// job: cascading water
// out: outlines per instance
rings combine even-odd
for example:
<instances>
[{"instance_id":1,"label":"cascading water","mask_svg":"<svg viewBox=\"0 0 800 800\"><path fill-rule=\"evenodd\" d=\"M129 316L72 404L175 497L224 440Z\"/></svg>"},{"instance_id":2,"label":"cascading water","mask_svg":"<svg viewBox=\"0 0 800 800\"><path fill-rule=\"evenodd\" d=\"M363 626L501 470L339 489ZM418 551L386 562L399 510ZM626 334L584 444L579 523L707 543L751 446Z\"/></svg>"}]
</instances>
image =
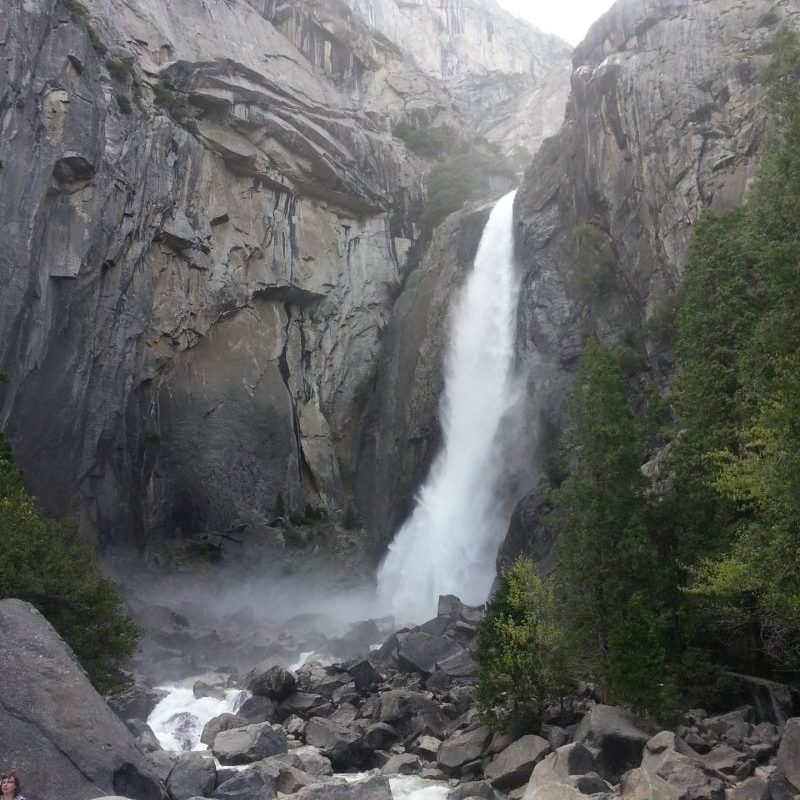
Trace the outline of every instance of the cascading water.
<instances>
[{"instance_id":1,"label":"cascading water","mask_svg":"<svg viewBox=\"0 0 800 800\"><path fill-rule=\"evenodd\" d=\"M422 621L435 615L438 595L452 593L473 604L485 601L494 577L496 555L509 521L498 496L499 460L496 445L501 420L514 401L513 353L514 349L514 323L518 292L513 261L513 192L499 200L486 225L470 275L454 315L449 349L445 364L445 385L442 403L443 445L418 496L414 510L396 536L378 573L378 595L400 621Z\"/></svg>"}]
</instances>

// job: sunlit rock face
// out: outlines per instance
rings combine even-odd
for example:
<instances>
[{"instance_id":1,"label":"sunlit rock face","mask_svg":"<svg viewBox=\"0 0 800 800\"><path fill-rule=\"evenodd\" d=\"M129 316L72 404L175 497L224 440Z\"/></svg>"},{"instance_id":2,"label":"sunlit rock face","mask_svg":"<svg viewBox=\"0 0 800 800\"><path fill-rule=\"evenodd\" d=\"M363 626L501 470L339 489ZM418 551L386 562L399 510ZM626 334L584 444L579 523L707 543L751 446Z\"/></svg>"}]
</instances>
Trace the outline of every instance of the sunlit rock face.
<instances>
[{"instance_id":1,"label":"sunlit rock face","mask_svg":"<svg viewBox=\"0 0 800 800\"><path fill-rule=\"evenodd\" d=\"M0 345L0 424L8 430L29 485L49 513L75 513L83 532L103 542L149 543L178 535L235 529L280 546L280 536L269 526L279 494L290 511L309 502L340 510L354 490L364 386L370 386L397 293L420 258L418 218L427 166L391 134L399 120L451 125L469 136L485 136L508 155L530 154L560 120L566 96L565 72L566 46L529 30L489 4L376 3L228 2L91 0L86 16L50 0L12 3L0 20L0 49L7 65L0 77ZM532 113L538 107L550 108L549 123Z\"/></svg>"},{"instance_id":2,"label":"sunlit rock face","mask_svg":"<svg viewBox=\"0 0 800 800\"><path fill-rule=\"evenodd\" d=\"M773 37L781 22L800 29L800 7L797 2L653 0L621 0L595 24L573 54L572 94L561 132L540 150L527 172L517 199L518 255L523 277L517 344L519 362L527 379L530 405L525 418L538 420L530 443L530 474L534 485L543 453L551 452L565 423L566 398L585 336L594 333L604 342L615 345L654 312L679 283L694 222L705 207L723 211L743 202L757 164L765 120L759 74L769 61ZM550 544L536 514L543 498L535 492L524 499L512 524L505 556L524 548L547 563ZM672 356L651 343L641 354L663 376L669 372Z\"/></svg>"}]
</instances>

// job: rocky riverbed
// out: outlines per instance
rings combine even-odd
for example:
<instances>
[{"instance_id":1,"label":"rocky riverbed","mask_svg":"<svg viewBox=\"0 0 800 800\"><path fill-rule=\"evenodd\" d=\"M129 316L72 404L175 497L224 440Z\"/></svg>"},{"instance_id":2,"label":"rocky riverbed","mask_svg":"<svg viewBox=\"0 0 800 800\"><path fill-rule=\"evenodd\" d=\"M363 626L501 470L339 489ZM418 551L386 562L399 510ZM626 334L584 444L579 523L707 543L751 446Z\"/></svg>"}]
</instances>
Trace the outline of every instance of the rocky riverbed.
<instances>
[{"instance_id":1,"label":"rocky riverbed","mask_svg":"<svg viewBox=\"0 0 800 800\"><path fill-rule=\"evenodd\" d=\"M30 605L14 600L0 601L0 618L6 646L0 653L0 752L26 776L31 795L38 798L64 785L77 799L115 794L140 800L187 800L204 797L220 800L268 800L287 795L309 800L464 800L472 797L487 800L574 800L578 798L638 800L791 800L800 796L800 717L796 697L788 687L739 675L743 703L721 715L690 709L674 730L667 730L628 711L596 702L589 685L562 707L552 707L540 732L516 738L487 729L475 708L476 665L469 653L483 612L450 596L441 598L437 616L424 624L391 633L381 646L327 665L312 661L293 670L267 660L245 673L220 669L188 683L186 709L174 704L174 719L160 719L178 734L168 751L147 723L167 693L143 680L109 707L94 691L68 649L44 619ZM327 641L367 641L381 630L377 621L356 624L348 636ZM200 727L190 706L196 700L208 704ZM298 636L293 645L306 646L308 641Z\"/></svg>"}]
</instances>

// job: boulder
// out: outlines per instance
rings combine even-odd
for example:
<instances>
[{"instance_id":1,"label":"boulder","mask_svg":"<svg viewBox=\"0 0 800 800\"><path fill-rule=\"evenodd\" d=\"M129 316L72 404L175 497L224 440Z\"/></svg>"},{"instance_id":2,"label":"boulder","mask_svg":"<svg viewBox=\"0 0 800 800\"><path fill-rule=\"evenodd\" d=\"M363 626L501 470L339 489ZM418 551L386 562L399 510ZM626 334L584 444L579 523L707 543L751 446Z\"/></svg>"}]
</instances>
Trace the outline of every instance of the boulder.
<instances>
[{"instance_id":1,"label":"boulder","mask_svg":"<svg viewBox=\"0 0 800 800\"><path fill-rule=\"evenodd\" d=\"M445 728L445 720L437 703L424 694L407 690L392 690L382 694L380 698L379 713L379 721L388 723L404 736L408 736L426 731L436 734L441 734Z\"/></svg>"},{"instance_id":2,"label":"boulder","mask_svg":"<svg viewBox=\"0 0 800 800\"><path fill-rule=\"evenodd\" d=\"M706 754L702 756L703 763L711 769L727 775L734 776L738 775L741 767L744 762L748 761L748 755L737 750L727 744L721 744L714 747Z\"/></svg>"},{"instance_id":3,"label":"boulder","mask_svg":"<svg viewBox=\"0 0 800 800\"><path fill-rule=\"evenodd\" d=\"M168 693L162 689L154 689L138 680L135 684L124 692L109 699L108 704L117 715L124 721L134 719L142 722L147 720L154 708Z\"/></svg>"},{"instance_id":4,"label":"boulder","mask_svg":"<svg viewBox=\"0 0 800 800\"><path fill-rule=\"evenodd\" d=\"M127 796L136 800L163 800L163 786L145 756L138 748L130 731L93 687L70 649L43 616L30 604L14 599L0 600L0 628L3 638L0 659L0 751L4 764L13 764L25 778L25 794L34 797L68 797L82 800L102 794Z\"/></svg>"},{"instance_id":5,"label":"boulder","mask_svg":"<svg viewBox=\"0 0 800 800\"><path fill-rule=\"evenodd\" d=\"M198 679L193 686L193 696L197 699L208 697L215 699L221 700L225 698L225 691L223 687L218 685L214 685Z\"/></svg>"},{"instance_id":6,"label":"boulder","mask_svg":"<svg viewBox=\"0 0 800 800\"><path fill-rule=\"evenodd\" d=\"M421 768L421 762L419 756L411 753L402 753L391 756L385 764L381 768L382 773L388 775L410 775L417 774Z\"/></svg>"},{"instance_id":7,"label":"boulder","mask_svg":"<svg viewBox=\"0 0 800 800\"><path fill-rule=\"evenodd\" d=\"M461 650L442 660L436 661L436 667L443 673L452 679L460 679L475 678L477 674L477 665L468 651L462 648Z\"/></svg>"},{"instance_id":8,"label":"boulder","mask_svg":"<svg viewBox=\"0 0 800 800\"><path fill-rule=\"evenodd\" d=\"M277 790L282 794L291 795L306 787L319 784L321 780L319 776L312 775L294 767L288 764L284 764L279 767L279 774L277 780Z\"/></svg>"},{"instance_id":9,"label":"boulder","mask_svg":"<svg viewBox=\"0 0 800 800\"><path fill-rule=\"evenodd\" d=\"M276 664L264 672L254 675L247 684L247 688L253 695L266 697L275 701L282 701L296 690L297 678L292 672Z\"/></svg>"},{"instance_id":10,"label":"boulder","mask_svg":"<svg viewBox=\"0 0 800 800\"><path fill-rule=\"evenodd\" d=\"M596 776L595 760L591 752L581 744L573 743L562 747L549 754L535 766L524 794L525 800L539 800L545 798L571 800L582 796L582 792L578 787L578 782L587 775Z\"/></svg>"},{"instance_id":11,"label":"boulder","mask_svg":"<svg viewBox=\"0 0 800 800\"><path fill-rule=\"evenodd\" d=\"M242 771L220 784L213 793L213 797L219 800L272 800L277 797L277 782L276 777L263 770L255 769L248 769Z\"/></svg>"},{"instance_id":12,"label":"boulder","mask_svg":"<svg viewBox=\"0 0 800 800\"><path fill-rule=\"evenodd\" d=\"M237 715L243 717L250 723L270 721L275 713L276 707L275 702L265 697L259 696L253 696L246 699L239 707L237 711Z\"/></svg>"},{"instance_id":13,"label":"boulder","mask_svg":"<svg viewBox=\"0 0 800 800\"><path fill-rule=\"evenodd\" d=\"M492 738L492 731L487 726L481 726L473 730L463 733L459 732L442 742L437 753L437 764L444 772L454 775L460 774L464 766L483 757L487 747Z\"/></svg>"},{"instance_id":14,"label":"boulder","mask_svg":"<svg viewBox=\"0 0 800 800\"><path fill-rule=\"evenodd\" d=\"M320 694L301 692L294 692L281 702L275 712L275 716L278 721L282 721L292 715L296 715L304 719L316 714L315 710L325 704L325 700Z\"/></svg>"},{"instance_id":15,"label":"boulder","mask_svg":"<svg viewBox=\"0 0 800 800\"><path fill-rule=\"evenodd\" d=\"M365 734L365 739L369 747L374 750L386 750L403 739L402 735L394 728L386 723L375 723L367 728ZM438 751L439 741L434 739Z\"/></svg>"},{"instance_id":16,"label":"boulder","mask_svg":"<svg viewBox=\"0 0 800 800\"><path fill-rule=\"evenodd\" d=\"M348 726L354 722L358 715L357 709L352 705L348 703L342 703L328 718L332 721L338 724Z\"/></svg>"},{"instance_id":17,"label":"boulder","mask_svg":"<svg viewBox=\"0 0 800 800\"><path fill-rule=\"evenodd\" d=\"M294 795L296 800L393 800L389 782L385 776L373 776L361 781L346 783L331 783L302 789Z\"/></svg>"},{"instance_id":18,"label":"boulder","mask_svg":"<svg viewBox=\"0 0 800 800\"><path fill-rule=\"evenodd\" d=\"M167 783L167 789L172 800L184 800L196 796L208 796L214 790L216 783L216 768L213 758L198 752L185 752L178 755L176 764L169 775Z\"/></svg>"},{"instance_id":19,"label":"boulder","mask_svg":"<svg viewBox=\"0 0 800 800\"><path fill-rule=\"evenodd\" d=\"M645 745L655 731L650 723L623 709L612 706L598 704L591 708L579 725L574 738L576 743L585 745L595 756L598 772L607 780L616 784L623 773L640 764Z\"/></svg>"},{"instance_id":20,"label":"boulder","mask_svg":"<svg viewBox=\"0 0 800 800\"><path fill-rule=\"evenodd\" d=\"M776 764L781 771L796 790L800 790L800 717L795 717L788 720L784 729L783 735L776 759Z\"/></svg>"},{"instance_id":21,"label":"boulder","mask_svg":"<svg viewBox=\"0 0 800 800\"><path fill-rule=\"evenodd\" d=\"M430 674L435 668L437 663L448 660L454 656L464 653L464 648L456 641L445 635L432 635L420 630L416 630L398 636L397 661L401 668L411 671L418 671L426 675Z\"/></svg>"},{"instance_id":22,"label":"boulder","mask_svg":"<svg viewBox=\"0 0 800 800\"><path fill-rule=\"evenodd\" d=\"M536 764L549 754L551 749L547 741L541 737L533 735L526 735L514 742L498 754L484 769L484 774L493 786L506 791L524 785L529 779Z\"/></svg>"},{"instance_id":23,"label":"boulder","mask_svg":"<svg viewBox=\"0 0 800 800\"><path fill-rule=\"evenodd\" d=\"M330 760L326 757L315 747L307 745L295 748L289 752L268 758L265 762L279 765L285 763L311 775L323 778L333 775L333 769Z\"/></svg>"},{"instance_id":24,"label":"boulder","mask_svg":"<svg viewBox=\"0 0 800 800\"><path fill-rule=\"evenodd\" d=\"M752 723L754 719L754 712L752 706L743 706L721 715L706 718L702 723L704 728L713 733L721 739L730 728L746 723Z\"/></svg>"},{"instance_id":25,"label":"boulder","mask_svg":"<svg viewBox=\"0 0 800 800\"><path fill-rule=\"evenodd\" d=\"M169 776L177 761L177 754L161 750L157 750L147 754L147 758L148 764L154 773L163 784L166 784Z\"/></svg>"},{"instance_id":26,"label":"boulder","mask_svg":"<svg viewBox=\"0 0 800 800\"><path fill-rule=\"evenodd\" d=\"M490 784L484 781L470 781L461 784L448 792L446 800L466 800L469 798L478 798L481 800L494 800L498 797L497 793Z\"/></svg>"},{"instance_id":27,"label":"boulder","mask_svg":"<svg viewBox=\"0 0 800 800\"><path fill-rule=\"evenodd\" d=\"M365 768L370 765L372 751L361 732L348 727L342 726L328 719L315 717L308 721L306 728L306 743L319 748L329 758L335 770L342 770Z\"/></svg>"},{"instance_id":28,"label":"boulder","mask_svg":"<svg viewBox=\"0 0 800 800\"><path fill-rule=\"evenodd\" d=\"M441 740L429 735L422 735L413 741L409 748L410 751L415 753L427 761L435 761L438 750L441 744Z\"/></svg>"},{"instance_id":29,"label":"boulder","mask_svg":"<svg viewBox=\"0 0 800 800\"><path fill-rule=\"evenodd\" d=\"M215 736L212 751L222 765L237 765L246 764L261 760L278 753L287 752L288 746L285 732L281 729L275 729L270 724L265 722L234 729L222 731Z\"/></svg>"},{"instance_id":30,"label":"boulder","mask_svg":"<svg viewBox=\"0 0 800 800\"><path fill-rule=\"evenodd\" d=\"M621 796L626 800L678 800L682 798L697 800L725 800L727 783L718 772L710 768L672 732L664 731L649 740L644 750L641 767L630 771L623 776L620 783Z\"/></svg>"},{"instance_id":31,"label":"boulder","mask_svg":"<svg viewBox=\"0 0 800 800\"><path fill-rule=\"evenodd\" d=\"M223 731L248 726L248 720L241 715L228 713L224 713L209 720L204 727L200 739L201 743L211 746L217 734Z\"/></svg>"},{"instance_id":32,"label":"boulder","mask_svg":"<svg viewBox=\"0 0 800 800\"><path fill-rule=\"evenodd\" d=\"M382 676L368 659L364 658L356 661L348 665L347 671L352 677L356 688L360 691L366 691L372 688L383 680Z\"/></svg>"}]
</instances>

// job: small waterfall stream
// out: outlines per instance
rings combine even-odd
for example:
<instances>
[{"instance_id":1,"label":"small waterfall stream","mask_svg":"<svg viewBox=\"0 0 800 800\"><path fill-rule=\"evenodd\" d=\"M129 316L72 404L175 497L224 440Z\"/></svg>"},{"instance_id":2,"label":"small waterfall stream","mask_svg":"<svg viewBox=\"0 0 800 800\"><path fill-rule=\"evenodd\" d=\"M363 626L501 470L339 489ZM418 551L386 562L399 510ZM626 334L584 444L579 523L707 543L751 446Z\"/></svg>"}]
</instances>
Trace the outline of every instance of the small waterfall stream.
<instances>
[{"instance_id":1,"label":"small waterfall stream","mask_svg":"<svg viewBox=\"0 0 800 800\"><path fill-rule=\"evenodd\" d=\"M498 201L486 225L470 275L453 316L450 342L445 364L445 385L442 404L443 445L417 498L415 508L394 539L378 574L378 593L383 603L392 610L399 622L425 620L435 615L438 595L452 592L468 603L484 602L494 580L496 555L509 521L496 496L500 465L496 445L501 420L515 399L513 368L515 315L519 288L514 269L512 220L514 191Z\"/></svg>"}]
</instances>

